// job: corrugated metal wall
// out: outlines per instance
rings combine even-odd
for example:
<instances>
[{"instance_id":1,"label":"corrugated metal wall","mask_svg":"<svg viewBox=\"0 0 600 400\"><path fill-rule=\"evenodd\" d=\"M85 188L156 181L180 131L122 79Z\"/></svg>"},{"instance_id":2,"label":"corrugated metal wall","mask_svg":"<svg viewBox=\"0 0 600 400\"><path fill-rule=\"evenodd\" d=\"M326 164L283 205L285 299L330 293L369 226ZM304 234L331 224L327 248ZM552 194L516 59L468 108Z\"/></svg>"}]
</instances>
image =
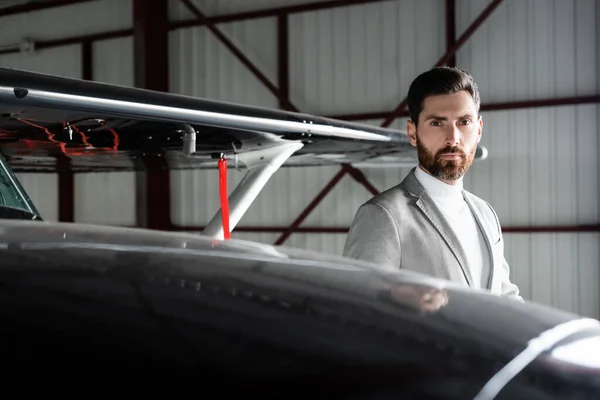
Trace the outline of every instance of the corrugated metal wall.
<instances>
[{"instance_id":1,"label":"corrugated metal wall","mask_svg":"<svg viewBox=\"0 0 600 400\"><path fill-rule=\"evenodd\" d=\"M391 111L405 95L411 80L420 72L431 67L446 49L444 0L400 0L296 14L289 18L291 101L302 111L324 115ZM506 111L484 111L484 143L490 152L488 161L475 164L465 181L468 189L493 203L504 226L597 224L599 220L599 105L581 105ZM458 53L457 64L470 70L479 82L483 103L579 96L600 93L600 35L598 28L600 6L596 0L505 0ZM515 280L527 298L591 316L600 316L599 233L505 234L507 256ZM170 31L170 89L177 93L276 108L278 101L204 26ZM131 2L110 0L30 14L3 18L0 44L14 44L24 35L44 34L45 39L131 27ZM334 174L338 168L308 168L279 170L239 225L288 226ZM76 177L76 221L127 225L135 221L134 174L105 174ZM205 225L218 207L217 172L172 172L172 221L182 225ZM218 26L272 82L277 83L277 19L264 19L224 24ZM356 208L372 195L347 175L302 226L349 226ZM125 38L94 43L94 79L128 86L133 84L133 39ZM62 75L81 76L80 46L67 46L28 55L0 55L0 64ZM26 187L48 220L57 219L57 180L46 175L19 174ZM204 13L212 15L307 2L282 0L238 1L195 0ZM286 245L340 254L346 236L340 234L292 234ZM455 0L458 36L490 2L477 0ZM364 169L369 180L380 190L396 185L409 169ZM233 236L272 244L280 233L237 233ZM178 1L172 1L169 14L172 20L193 17ZM230 188L241 178L241 172L231 171ZM392 126L403 128L406 120L400 117ZM364 121L378 125L383 121Z\"/></svg>"},{"instance_id":2,"label":"corrugated metal wall","mask_svg":"<svg viewBox=\"0 0 600 400\"><path fill-rule=\"evenodd\" d=\"M291 90L291 98L301 110L322 115L358 113L387 110L396 106L404 96L408 86L417 73L432 66L445 50L445 13L442 0L423 0L419 1L397 1L377 3L299 14L290 18Z\"/></svg>"}]
</instances>

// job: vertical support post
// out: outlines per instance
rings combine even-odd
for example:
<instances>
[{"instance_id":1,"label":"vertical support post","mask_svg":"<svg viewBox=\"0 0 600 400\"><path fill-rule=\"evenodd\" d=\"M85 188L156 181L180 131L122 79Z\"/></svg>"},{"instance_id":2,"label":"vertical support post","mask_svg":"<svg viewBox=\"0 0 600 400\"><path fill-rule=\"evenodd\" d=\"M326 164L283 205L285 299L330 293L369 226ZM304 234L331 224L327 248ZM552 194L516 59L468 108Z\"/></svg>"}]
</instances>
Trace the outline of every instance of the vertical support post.
<instances>
[{"instance_id":1,"label":"vertical support post","mask_svg":"<svg viewBox=\"0 0 600 400\"><path fill-rule=\"evenodd\" d=\"M145 228L159 230L172 230L171 213L170 180L170 172L167 168L166 161L162 155L158 154L146 154L143 158L138 166L141 170L136 171L137 219L137 226Z\"/></svg>"},{"instance_id":2,"label":"vertical support post","mask_svg":"<svg viewBox=\"0 0 600 400\"><path fill-rule=\"evenodd\" d=\"M456 28L455 5L455 0L445 0L446 22L446 51L450 52L456 43ZM456 67L456 54L454 54L447 60L447 65L451 67Z\"/></svg>"},{"instance_id":3,"label":"vertical support post","mask_svg":"<svg viewBox=\"0 0 600 400\"><path fill-rule=\"evenodd\" d=\"M168 7L167 0L133 0L134 40L134 60L135 86L139 88L168 92L169 88L168 57ZM145 155L140 166L140 171L136 172L136 185L137 225L148 229L169 230L171 226L170 217L171 213L170 194L170 175L166 167L164 158L161 154Z\"/></svg>"},{"instance_id":4,"label":"vertical support post","mask_svg":"<svg viewBox=\"0 0 600 400\"><path fill-rule=\"evenodd\" d=\"M290 104L289 81L289 45L288 14L284 13L277 16L278 47L278 85L280 93L279 105L281 109L286 109L288 104Z\"/></svg>"},{"instance_id":5,"label":"vertical support post","mask_svg":"<svg viewBox=\"0 0 600 400\"><path fill-rule=\"evenodd\" d=\"M133 0L134 40L134 58L135 86L140 88L168 92L168 9L167 0Z\"/></svg>"},{"instance_id":6,"label":"vertical support post","mask_svg":"<svg viewBox=\"0 0 600 400\"><path fill-rule=\"evenodd\" d=\"M61 222L74 222L74 174L71 167L70 159L66 156L57 157L58 171L58 194L59 210L58 220Z\"/></svg>"},{"instance_id":7,"label":"vertical support post","mask_svg":"<svg viewBox=\"0 0 600 400\"><path fill-rule=\"evenodd\" d=\"M82 75L82 79L87 80L93 80L93 43L91 40L87 40L81 43L81 55Z\"/></svg>"},{"instance_id":8,"label":"vertical support post","mask_svg":"<svg viewBox=\"0 0 600 400\"><path fill-rule=\"evenodd\" d=\"M75 201L74 186L74 174L71 167L71 160L65 155L57 156L58 174L58 220L61 222L74 222ZM93 80L93 65L92 42L88 40L81 43L81 78L85 80Z\"/></svg>"}]
</instances>

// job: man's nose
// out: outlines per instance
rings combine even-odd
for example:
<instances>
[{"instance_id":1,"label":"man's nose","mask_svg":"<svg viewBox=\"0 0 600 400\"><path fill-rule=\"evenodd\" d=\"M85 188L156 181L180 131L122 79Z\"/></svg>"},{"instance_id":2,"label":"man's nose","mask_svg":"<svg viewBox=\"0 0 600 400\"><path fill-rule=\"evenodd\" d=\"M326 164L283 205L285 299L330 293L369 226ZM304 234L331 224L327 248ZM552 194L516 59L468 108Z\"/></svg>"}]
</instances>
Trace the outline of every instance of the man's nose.
<instances>
[{"instance_id":1,"label":"man's nose","mask_svg":"<svg viewBox=\"0 0 600 400\"><path fill-rule=\"evenodd\" d=\"M460 143L461 133L459 128L453 124L448 127L448 130L446 136L446 144L450 146L454 146L459 144Z\"/></svg>"}]
</instances>

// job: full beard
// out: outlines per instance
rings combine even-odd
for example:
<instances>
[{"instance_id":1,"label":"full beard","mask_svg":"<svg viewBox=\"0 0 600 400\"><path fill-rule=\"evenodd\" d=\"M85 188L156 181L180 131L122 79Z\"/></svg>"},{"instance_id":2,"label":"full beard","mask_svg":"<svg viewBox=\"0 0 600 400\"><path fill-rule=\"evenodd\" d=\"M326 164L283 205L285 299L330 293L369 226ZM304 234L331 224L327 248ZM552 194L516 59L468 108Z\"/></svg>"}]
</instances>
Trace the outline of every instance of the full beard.
<instances>
[{"instance_id":1,"label":"full beard","mask_svg":"<svg viewBox=\"0 0 600 400\"><path fill-rule=\"evenodd\" d=\"M468 154L456 146L448 146L440 150L435 155L424 147L417 137L417 143L418 159L421 166L425 169L433 176L439 179L446 180L457 180L464 176L470 167L474 158L476 147ZM460 155L460 159L456 160L452 160L442 159L440 156L448 153L455 153Z\"/></svg>"}]
</instances>

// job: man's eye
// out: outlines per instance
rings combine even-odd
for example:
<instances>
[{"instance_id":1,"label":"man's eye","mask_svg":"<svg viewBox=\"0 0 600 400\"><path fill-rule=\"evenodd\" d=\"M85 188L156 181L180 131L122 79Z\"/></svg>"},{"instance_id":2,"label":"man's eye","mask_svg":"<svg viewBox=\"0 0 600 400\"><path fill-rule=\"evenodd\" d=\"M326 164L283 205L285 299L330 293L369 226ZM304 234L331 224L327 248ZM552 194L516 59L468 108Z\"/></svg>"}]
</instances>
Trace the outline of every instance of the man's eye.
<instances>
[{"instance_id":1,"label":"man's eye","mask_svg":"<svg viewBox=\"0 0 600 400\"><path fill-rule=\"evenodd\" d=\"M468 125L472 122L470 120L466 119L464 120L462 120L461 123L463 125Z\"/></svg>"},{"instance_id":2,"label":"man's eye","mask_svg":"<svg viewBox=\"0 0 600 400\"><path fill-rule=\"evenodd\" d=\"M432 121L431 124L433 126L440 126L440 122L438 121Z\"/></svg>"}]
</instances>

